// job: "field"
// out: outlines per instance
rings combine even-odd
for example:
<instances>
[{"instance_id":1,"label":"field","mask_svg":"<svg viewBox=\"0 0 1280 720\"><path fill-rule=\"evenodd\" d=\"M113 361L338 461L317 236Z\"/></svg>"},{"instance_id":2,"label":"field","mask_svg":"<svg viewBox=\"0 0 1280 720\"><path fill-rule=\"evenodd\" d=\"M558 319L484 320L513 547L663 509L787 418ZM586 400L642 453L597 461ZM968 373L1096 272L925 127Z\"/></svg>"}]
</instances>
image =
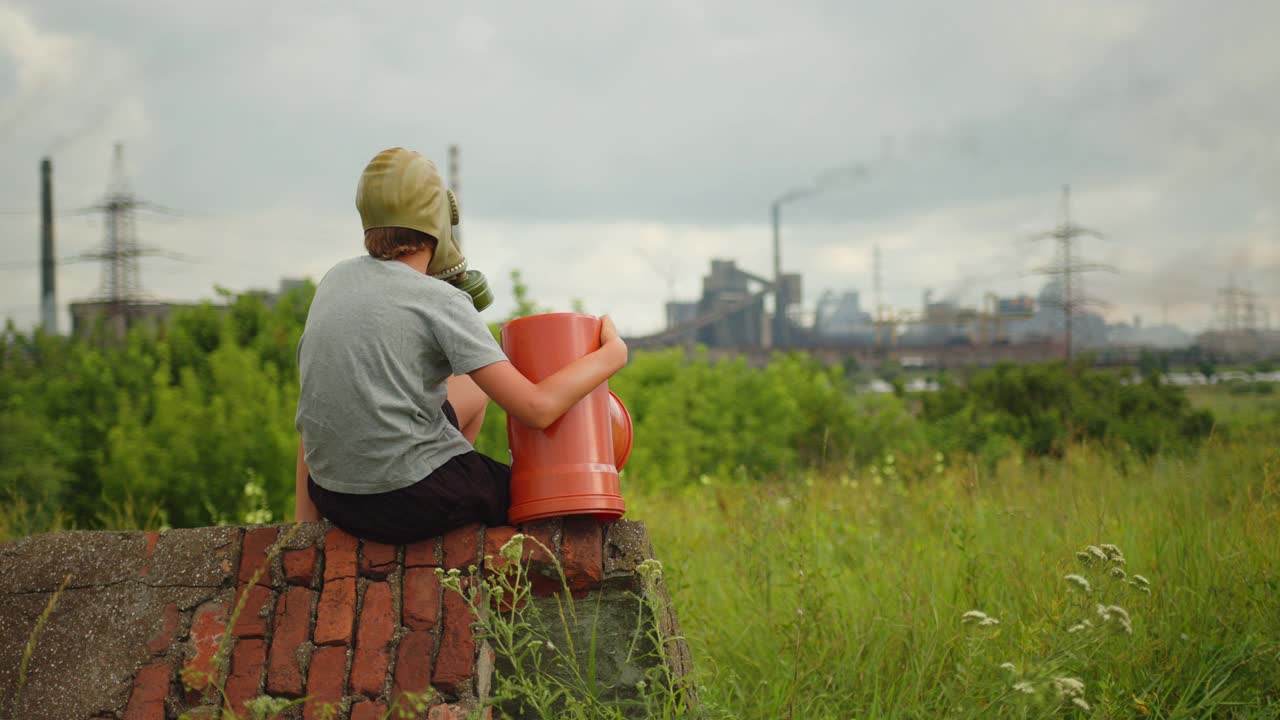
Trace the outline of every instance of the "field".
<instances>
[{"instance_id":1,"label":"field","mask_svg":"<svg viewBox=\"0 0 1280 720\"><path fill-rule=\"evenodd\" d=\"M761 486L703 486L675 495L635 498L632 511L649 524L702 675L703 699L725 718L1015 717L1085 716L1174 718L1280 717L1280 497L1280 454L1271 446L1211 445L1192 457L1141 462L1080 448L1058 463L1007 463L991 474L950 466L927 481L910 484L881 476L826 474ZM1076 554L1105 543L1117 545L1126 562L1081 561ZM1058 690L1063 676L1083 683L1079 705ZM1099 605L1127 610L1131 633L1124 629L1115 610L1104 621ZM972 609L998 619L998 625L962 621ZM1064 579L1073 573L1089 581L1088 592ZM1069 630L1086 619L1093 627Z\"/></svg>"},{"instance_id":2,"label":"field","mask_svg":"<svg viewBox=\"0 0 1280 720\"><path fill-rule=\"evenodd\" d=\"M638 440L623 479L630 517L647 522L696 661L703 714L710 718L1153 717L1280 717L1280 392L1258 386L1173 387L1083 365L1006 366L956 375L934 393L858 394L856 371L821 366L802 355L778 355L765 369L675 352L637 353L611 384L632 411ZM163 333L133 332L122 346L6 332L0 342L0 539L66 528L127 529L291 521L297 387L295 348L310 297L306 287L269 310L254 297L235 298L224 313L208 307L179 312ZM477 447L506 460L504 417L492 407Z\"/></svg>"}]
</instances>

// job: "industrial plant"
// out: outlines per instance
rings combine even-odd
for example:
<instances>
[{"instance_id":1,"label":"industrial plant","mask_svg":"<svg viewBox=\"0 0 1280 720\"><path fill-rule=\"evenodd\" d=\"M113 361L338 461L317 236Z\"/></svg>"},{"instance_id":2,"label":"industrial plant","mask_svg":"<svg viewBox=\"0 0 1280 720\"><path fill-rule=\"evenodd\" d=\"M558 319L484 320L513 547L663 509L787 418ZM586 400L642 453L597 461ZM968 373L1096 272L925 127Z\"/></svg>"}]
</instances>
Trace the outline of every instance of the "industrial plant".
<instances>
[{"instance_id":1,"label":"industrial plant","mask_svg":"<svg viewBox=\"0 0 1280 720\"><path fill-rule=\"evenodd\" d=\"M627 341L635 349L703 346L713 353L746 355L762 363L776 350L803 350L832 362L880 363L888 359L907 366L940 368L1069 358L1086 350L1099 362L1132 363L1143 350L1195 347L1216 357L1246 359L1280 357L1280 331L1272 330L1270 315L1259 295L1229 279L1216 298L1214 327L1195 337L1166 322L1145 325L1136 315L1131 322L1108 323L1095 310L1105 304L1080 292L1082 274L1115 269L1081 260L1078 239L1101 234L1071 221L1069 188L1063 187L1060 224L1036 237L1056 242L1055 262L1038 272L1046 278L1036 296L985 291L977 305L963 305L953 298L937 298L926 288L917 307L893 307L882 300L880 247L871 248L873 273L870 297L859 288L823 289L811 305L805 305L803 274L781 270L780 207L816 191L795 189L779 198L773 205L773 266L771 275L753 273L731 258L712 259L698 298L666 301L664 330ZM121 338L132 325L161 323L173 309L187 304L156 299L143 291L138 259L149 256L184 257L139 243L135 218L137 211L173 212L137 197L126 183L122 145L116 144L108 190L100 204L72 211L76 214L98 213L104 217L104 241L98 250L59 260L55 254L52 163L47 157L40 163L40 295L42 326L46 332L57 332L57 264L88 261L102 263L102 281L96 293L69 303L73 335ZM452 145L449 152L450 186L458 185L458 150ZM280 293L304 281L284 280ZM258 294L270 303L277 294L261 290Z\"/></svg>"},{"instance_id":2,"label":"industrial plant","mask_svg":"<svg viewBox=\"0 0 1280 720\"><path fill-rule=\"evenodd\" d=\"M895 308L882 301L880 249L873 248L873 290L869 303L858 289L824 290L812 307L804 307L801 274L781 272L777 203L774 210L774 273L771 279L743 269L732 259L714 259L702 282L702 295L696 299L665 303L666 328L659 333L629 340L635 347L703 346L716 353L753 355L762 362L775 350L804 350L832 361L848 359L872 363L890 359L906 365L938 367L1069 359L1082 350L1090 352L1101 362L1132 363L1144 350L1194 347L1223 358L1252 359L1280 356L1280 331L1271 329L1270 316L1257 293L1241 288L1232 280L1218 293L1215 327L1195 338L1166 321L1148 326L1136 315L1131 323L1109 323L1095 310L1106 303L1081 293L1082 274L1115 269L1080 259L1076 240L1101 234L1071 221L1069 187L1063 187L1060 225L1036 237L1056 242L1056 261L1038 272L1047 278L1037 295L984 293L978 306L965 306L952 299L937 299L926 289L917 308Z\"/></svg>"}]
</instances>

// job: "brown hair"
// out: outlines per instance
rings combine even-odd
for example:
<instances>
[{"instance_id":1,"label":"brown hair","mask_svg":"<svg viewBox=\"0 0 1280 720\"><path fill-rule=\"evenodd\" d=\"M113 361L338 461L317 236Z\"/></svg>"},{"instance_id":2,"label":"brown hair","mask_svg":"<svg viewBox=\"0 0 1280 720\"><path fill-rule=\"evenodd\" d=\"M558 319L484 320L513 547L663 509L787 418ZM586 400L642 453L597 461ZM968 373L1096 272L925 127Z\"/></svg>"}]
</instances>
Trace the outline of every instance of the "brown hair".
<instances>
[{"instance_id":1,"label":"brown hair","mask_svg":"<svg viewBox=\"0 0 1280 720\"><path fill-rule=\"evenodd\" d=\"M421 231L402 227L378 227L366 230L364 243L368 254L378 259L390 260L428 248L434 252L437 246L437 239Z\"/></svg>"}]
</instances>

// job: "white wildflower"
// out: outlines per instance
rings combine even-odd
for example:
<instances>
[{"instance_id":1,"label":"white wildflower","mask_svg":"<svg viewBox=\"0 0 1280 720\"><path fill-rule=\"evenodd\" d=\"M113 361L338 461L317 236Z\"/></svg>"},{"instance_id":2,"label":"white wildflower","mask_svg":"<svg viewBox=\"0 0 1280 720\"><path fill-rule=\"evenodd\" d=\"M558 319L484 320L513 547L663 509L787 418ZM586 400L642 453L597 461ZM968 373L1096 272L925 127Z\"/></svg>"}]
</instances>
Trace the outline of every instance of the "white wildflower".
<instances>
[{"instance_id":1,"label":"white wildflower","mask_svg":"<svg viewBox=\"0 0 1280 720\"><path fill-rule=\"evenodd\" d=\"M1035 692L1034 686L1030 683L1026 681L1020 681L1012 686L1013 690L1030 695L1034 694Z\"/></svg>"},{"instance_id":2,"label":"white wildflower","mask_svg":"<svg viewBox=\"0 0 1280 720\"><path fill-rule=\"evenodd\" d=\"M1104 551L1108 559L1122 558L1123 554L1117 546L1113 544L1101 544L1100 549Z\"/></svg>"},{"instance_id":3,"label":"white wildflower","mask_svg":"<svg viewBox=\"0 0 1280 720\"><path fill-rule=\"evenodd\" d=\"M1108 559L1107 553L1097 546L1089 545L1084 549L1095 558L1104 561Z\"/></svg>"},{"instance_id":4,"label":"white wildflower","mask_svg":"<svg viewBox=\"0 0 1280 720\"><path fill-rule=\"evenodd\" d=\"M1105 606L1099 603L1096 607L1096 611L1105 623L1114 620L1123 630L1127 634L1132 634L1132 626L1130 617L1126 610L1120 606L1112 605Z\"/></svg>"},{"instance_id":5,"label":"white wildflower","mask_svg":"<svg viewBox=\"0 0 1280 720\"><path fill-rule=\"evenodd\" d=\"M1092 556L1088 553L1083 551L1079 551L1075 553L1077 558L1084 564L1088 564L1093 560Z\"/></svg>"},{"instance_id":6,"label":"white wildflower","mask_svg":"<svg viewBox=\"0 0 1280 720\"><path fill-rule=\"evenodd\" d=\"M293 702L288 698L280 698L263 695L247 700L244 704L245 708L252 713L254 717L275 717L289 707Z\"/></svg>"},{"instance_id":7,"label":"white wildflower","mask_svg":"<svg viewBox=\"0 0 1280 720\"><path fill-rule=\"evenodd\" d=\"M962 615L962 622L966 623L971 622L981 623L989 619L989 616L983 612L975 609L968 611Z\"/></svg>"},{"instance_id":8,"label":"white wildflower","mask_svg":"<svg viewBox=\"0 0 1280 720\"><path fill-rule=\"evenodd\" d=\"M999 620L993 617L987 617L977 623L980 626L986 626L997 625L999 624Z\"/></svg>"},{"instance_id":9,"label":"white wildflower","mask_svg":"<svg viewBox=\"0 0 1280 720\"><path fill-rule=\"evenodd\" d=\"M1055 677L1052 681L1055 688L1060 696L1064 698L1071 698L1083 696L1085 687L1083 682L1078 679L1070 677Z\"/></svg>"},{"instance_id":10,"label":"white wildflower","mask_svg":"<svg viewBox=\"0 0 1280 720\"><path fill-rule=\"evenodd\" d=\"M1083 698L1079 697L1072 697L1072 703L1081 709L1087 712L1091 711L1091 707Z\"/></svg>"},{"instance_id":11,"label":"white wildflower","mask_svg":"<svg viewBox=\"0 0 1280 720\"><path fill-rule=\"evenodd\" d=\"M1130 616L1124 608L1116 605L1111 605L1106 607L1111 613L1125 620L1129 620Z\"/></svg>"},{"instance_id":12,"label":"white wildflower","mask_svg":"<svg viewBox=\"0 0 1280 720\"><path fill-rule=\"evenodd\" d=\"M652 584L662 577L663 569L661 562L652 558L645 560L635 567L635 571L647 582Z\"/></svg>"},{"instance_id":13,"label":"white wildflower","mask_svg":"<svg viewBox=\"0 0 1280 720\"><path fill-rule=\"evenodd\" d=\"M1111 567L1110 575L1115 578L1122 580L1126 578L1126 574L1124 570L1119 566Z\"/></svg>"},{"instance_id":14,"label":"white wildflower","mask_svg":"<svg viewBox=\"0 0 1280 720\"><path fill-rule=\"evenodd\" d=\"M1080 575L1076 574L1069 574L1063 577L1069 583L1077 588L1082 592L1087 594L1091 592L1091 586L1087 579Z\"/></svg>"},{"instance_id":15,"label":"white wildflower","mask_svg":"<svg viewBox=\"0 0 1280 720\"><path fill-rule=\"evenodd\" d=\"M1005 662L1000 665L999 668L1011 672L1015 672L1016 668L1014 664L1010 662Z\"/></svg>"},{"instance_id":16,"label":"white wildflower","mask_svg":"<svg viewBox=\"0 0 1280 720\"><path fill-rule=\"evenodd\" d=\"M1085 630L1092 626L1087 621L1080 623L1078 623L1070 627L1067 631L1069 634L1079 632Z\"/></svg>"},{"instance_id":17,"label":"white wildflower","mask_svg":"<svg viewBox=\"0 0 1280 720\"><path fill-rule=\"evenodd\" d=\"M1149 580L1143 576L1135 573L1132 577L1132 580L1141 586L1146 587L1150 585Z\"/></svg>"}]
</instances>

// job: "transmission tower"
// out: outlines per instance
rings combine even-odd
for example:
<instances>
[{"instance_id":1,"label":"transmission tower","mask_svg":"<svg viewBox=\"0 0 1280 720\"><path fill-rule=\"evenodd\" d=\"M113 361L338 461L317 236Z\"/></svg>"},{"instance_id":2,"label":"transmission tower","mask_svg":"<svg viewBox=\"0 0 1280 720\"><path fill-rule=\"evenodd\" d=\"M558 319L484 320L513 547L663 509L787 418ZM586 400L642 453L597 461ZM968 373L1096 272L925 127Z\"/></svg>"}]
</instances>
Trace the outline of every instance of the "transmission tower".
<instances>
[{"instance_id":1,"label":"transmission tower","mask_svg":"<svg viewBox=\"0 0 1280 720\"><path fill-rule=\"evenodd\" d=\"M876 346L880 346L881 340L883 314L882 289L882 279L881 256L879 244L875 243L873 250L873 324L875 329L874 340Z\"/></svg>"},{"instance_id":2,"label":"transmission tower","mask_svg":"<svg viewBox=\"0 0 1280 720\"><path fill-rule=\"evenodd\" d=\"M1218 290L1215 306L1215 323L1218 329L1228 333L1255 332L1270 324L1267 310L1259 301L1259 294L1249 289L1240 287L1233 276L1229 276L1228 285Z\"/></svg>"},{"instance_id":3,"label":"transmission tower","mask_svg":"<svg viewBox=\"0 0 1280 720\"><path fill-rule=\"evenodd\" d=\"M1102 306L1102 302L1084 295L1081 274L1093 271L1115 271L1109 265L1081 262L1073 252L1073 246L1077 238L1088 236L1103 238L1102 234L1094 230L1073 224L1070 214L1070 186L1064 184L1062 194L1062 223L1053 230L1037 235L1035 239L1055 239L1059 245L1059 260L1054 264L1037 270L1038 274L1059 278L1062 291L1060 300L1055 303L1061 307L1065 332L1064 355L1068 362L1073 358L1073 331L1074 319L1084 308Z\"/></svg>"},{"instance_id":4,"label":"transmission tower","mask_svg":"<svg viewBox=\"0 0 1280 720\"><path fill-rule=\"evenodd\" d=\"M125 169L122 143L114 145L111 175L106 196L102 204L89 207L83 212L100 212L104 214L105 238L103 246L99 249L70 259L70 261L92 260L103 262L101 281L96 300L102 307L101 313L105 324L118 337L123 337L131 321L146 298L142 289L139 258L147 256L161 256L179 259L187 259L181 255L143 246L137 240L135 214L140 208L169 213L173 212L136 197L129 186Z\"/></svg>"}]
</instances>

